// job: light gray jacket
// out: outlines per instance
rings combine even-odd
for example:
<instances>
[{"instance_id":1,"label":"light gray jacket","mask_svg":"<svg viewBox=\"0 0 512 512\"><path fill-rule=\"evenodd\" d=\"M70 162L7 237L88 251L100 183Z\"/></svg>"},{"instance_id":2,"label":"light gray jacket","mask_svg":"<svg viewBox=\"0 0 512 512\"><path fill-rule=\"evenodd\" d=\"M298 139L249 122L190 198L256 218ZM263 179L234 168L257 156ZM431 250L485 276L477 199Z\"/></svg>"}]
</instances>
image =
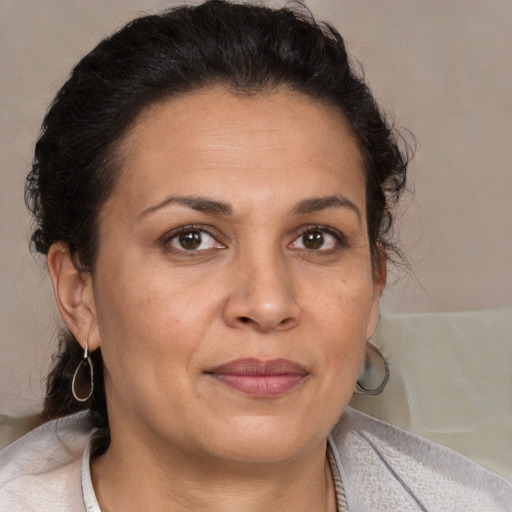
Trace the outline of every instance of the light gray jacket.
<instances>
[{"instance_id":1,"label":"light gray jacket","mask_svg":"<svg viewBox=\"0 0 512 512\"><path fill-rule=\"evenodd\" d=\"M349 512L512 512L512 484L453 451L422 439L351 409L347 408L329 436L329 442L343 486ZM0 512L100 512L90 480L88 440L93 431L84 412L44 424L0 452Z\"/></svg>"}]
</instances>

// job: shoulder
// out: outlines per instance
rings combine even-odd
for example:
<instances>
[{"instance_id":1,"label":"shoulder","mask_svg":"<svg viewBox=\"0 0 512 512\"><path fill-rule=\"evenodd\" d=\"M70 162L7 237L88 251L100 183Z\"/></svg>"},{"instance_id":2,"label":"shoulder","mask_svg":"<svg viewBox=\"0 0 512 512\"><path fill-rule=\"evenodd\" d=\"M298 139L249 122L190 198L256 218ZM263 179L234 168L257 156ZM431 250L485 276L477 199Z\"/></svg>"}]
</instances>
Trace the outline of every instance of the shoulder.
<instances>
[{"instance_id":1,"label":"shoulder","mask_svg":"<svg viewBox=\"0 0 512 512\"><path fill-rule=\"evenodd\" d=\"M347 407L340 420L331 432L332 438L340 456L341 471L350 508L351 501L354 510L390 510L391 505L395 511L422 510L447 512L452 511L504 512L512 509L512 483L489 471L454 451L409 433Z\"/></svg>"},{"instance_id":2,"label":"shoulder","mask_svg":"<svg viewBox=\"0 0 512 512\"><path fill-rule=\"evenodd\" d=\"M83 511L83 502L81 498L81 481L80 472L82 455L86 444L93 431L86 412L73 415L46 423L16 441L0 452L0 510L41 512L48 511L57 512L61 510L72 511Z\"/></svg>"}]
</instances>

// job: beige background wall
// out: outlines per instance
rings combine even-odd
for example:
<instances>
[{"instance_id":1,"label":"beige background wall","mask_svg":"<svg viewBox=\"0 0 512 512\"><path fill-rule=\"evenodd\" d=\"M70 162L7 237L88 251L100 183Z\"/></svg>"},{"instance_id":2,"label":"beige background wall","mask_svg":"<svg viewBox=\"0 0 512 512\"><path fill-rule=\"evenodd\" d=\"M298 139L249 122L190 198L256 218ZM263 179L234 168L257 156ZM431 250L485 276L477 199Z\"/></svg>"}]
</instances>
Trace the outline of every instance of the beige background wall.
<instances>
[{"instance_id":1,"label":"beige background wall","mask_svg":"<svg viewBox=\"0 0 512 512\"><path fill-rule=\"evenodd\" d=\"M512 180L510 148L512 132L512 30L512 2L508 0L384 0L308 0L307 5L320 17L339 27L352 53L363 63L369 81L386 110L396 118L397 125L410 128L418 139L418 150L411 174L416 194L405 202L401 230L402 246L414 271L408 275L400 271L392 272L382 311L386 312L446 311L499 308L512 305L512 202ZM42 262L34 261L28 252L29 220L23 206L23 182L30 165L32 149L45 108L75 61L105 35L140 13L157 10L174 2L141 0L0 0L0 8L0 326L0 408L18 409L38 405L42 377L54 348L53 340L58 322Z\"/></svg>"}]
</instances>

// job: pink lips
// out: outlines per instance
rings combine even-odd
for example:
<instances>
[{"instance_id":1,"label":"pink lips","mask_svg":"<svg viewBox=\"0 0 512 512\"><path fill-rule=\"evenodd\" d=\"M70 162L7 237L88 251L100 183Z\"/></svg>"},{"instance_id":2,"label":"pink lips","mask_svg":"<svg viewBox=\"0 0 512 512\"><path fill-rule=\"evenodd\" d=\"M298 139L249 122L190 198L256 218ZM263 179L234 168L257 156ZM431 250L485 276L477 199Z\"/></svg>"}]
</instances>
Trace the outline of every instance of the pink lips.
<instances>
[{"instance_id":1,"label":"pink lips","mask_svg":"<svg viewBox=\"0 0 512 512\"><path fill-rule=\"evenodd\" d=\"M215 368L207 372L213 378L229 387L255 397L262 398L268 398L280 395L298 386L308 374L305 368L300 364L284 359L278 359L263 361L251 358L232 361Z\"/></svg>"}]
</instances>

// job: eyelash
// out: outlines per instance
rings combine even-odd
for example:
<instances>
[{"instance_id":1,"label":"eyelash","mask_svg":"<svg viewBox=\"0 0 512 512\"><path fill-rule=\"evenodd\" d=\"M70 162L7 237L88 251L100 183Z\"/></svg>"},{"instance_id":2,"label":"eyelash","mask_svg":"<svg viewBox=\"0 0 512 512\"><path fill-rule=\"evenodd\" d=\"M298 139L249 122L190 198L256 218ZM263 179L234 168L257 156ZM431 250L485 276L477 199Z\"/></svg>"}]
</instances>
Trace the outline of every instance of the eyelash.
<instances>
[{"instance_id":1,"label":"eyelash","mask_svg":"<svg viewBox=\"0 0 512 512\"><path fill-rule=\"evenodd\" d=\"M225 245L218 241L218 237L214 235L208 230L203 227L205 226L191 225L186 225L178 228L167 234L162 237L162 241L166 249L172 251L188 256L195 256L201 253L207 252L211 249L194 250L192 249L176 248L171 245L172 241L178 238L182 234L193 232L197 232L201 234L205 234L212 238L220 247L213 248L216 250L227 247Z\"/></svg>"},{"instance_id":2,"label":"eyelash","mask_svg":"<svg viewBox=\"0 0 512 512\"><path fill-rule=\"evenodd\" d=\"M331 255L341 248L349 247L345 235L341 232L329 226L321 225L312 225L310 226L306 226L301 228L300 232L290 245L295 243L307 234L310 233L320 232L324 235L326 234L333 237L336 245L330 249L317 249L319 250L304 248L305 249L299 248L296 250L302 250L317 255Z\"/></svg>"},{"instance_id":3,"label":"eyelash","mask_svg":"<svg viewBox=\"0 0 512 512\"><path fill-rule=\"evenodd\" d=\"M339 231L324 225L311 225L302 227L301 226L299 234L286 246L289 247L296 243L299 239L309 233L319 232L330 236L334 238L336 245L334 248L326 249L321 249L295 248L295 249L319 255L328 255L332 254L341 248L348 246L345 235ZM182 234L192 232L204 233L213 239L220 246L213 248L214 250L223 249L227 246L218 241L218 237L214 235L203 226L193 225L186 225L178 228L167 234L162 237L162 242L166 249L188 256L196 256L202 253L209 252L211 248L199 250L179 248L171 246L172 241L176 239Z\"/></svg>"}]
</instances>

